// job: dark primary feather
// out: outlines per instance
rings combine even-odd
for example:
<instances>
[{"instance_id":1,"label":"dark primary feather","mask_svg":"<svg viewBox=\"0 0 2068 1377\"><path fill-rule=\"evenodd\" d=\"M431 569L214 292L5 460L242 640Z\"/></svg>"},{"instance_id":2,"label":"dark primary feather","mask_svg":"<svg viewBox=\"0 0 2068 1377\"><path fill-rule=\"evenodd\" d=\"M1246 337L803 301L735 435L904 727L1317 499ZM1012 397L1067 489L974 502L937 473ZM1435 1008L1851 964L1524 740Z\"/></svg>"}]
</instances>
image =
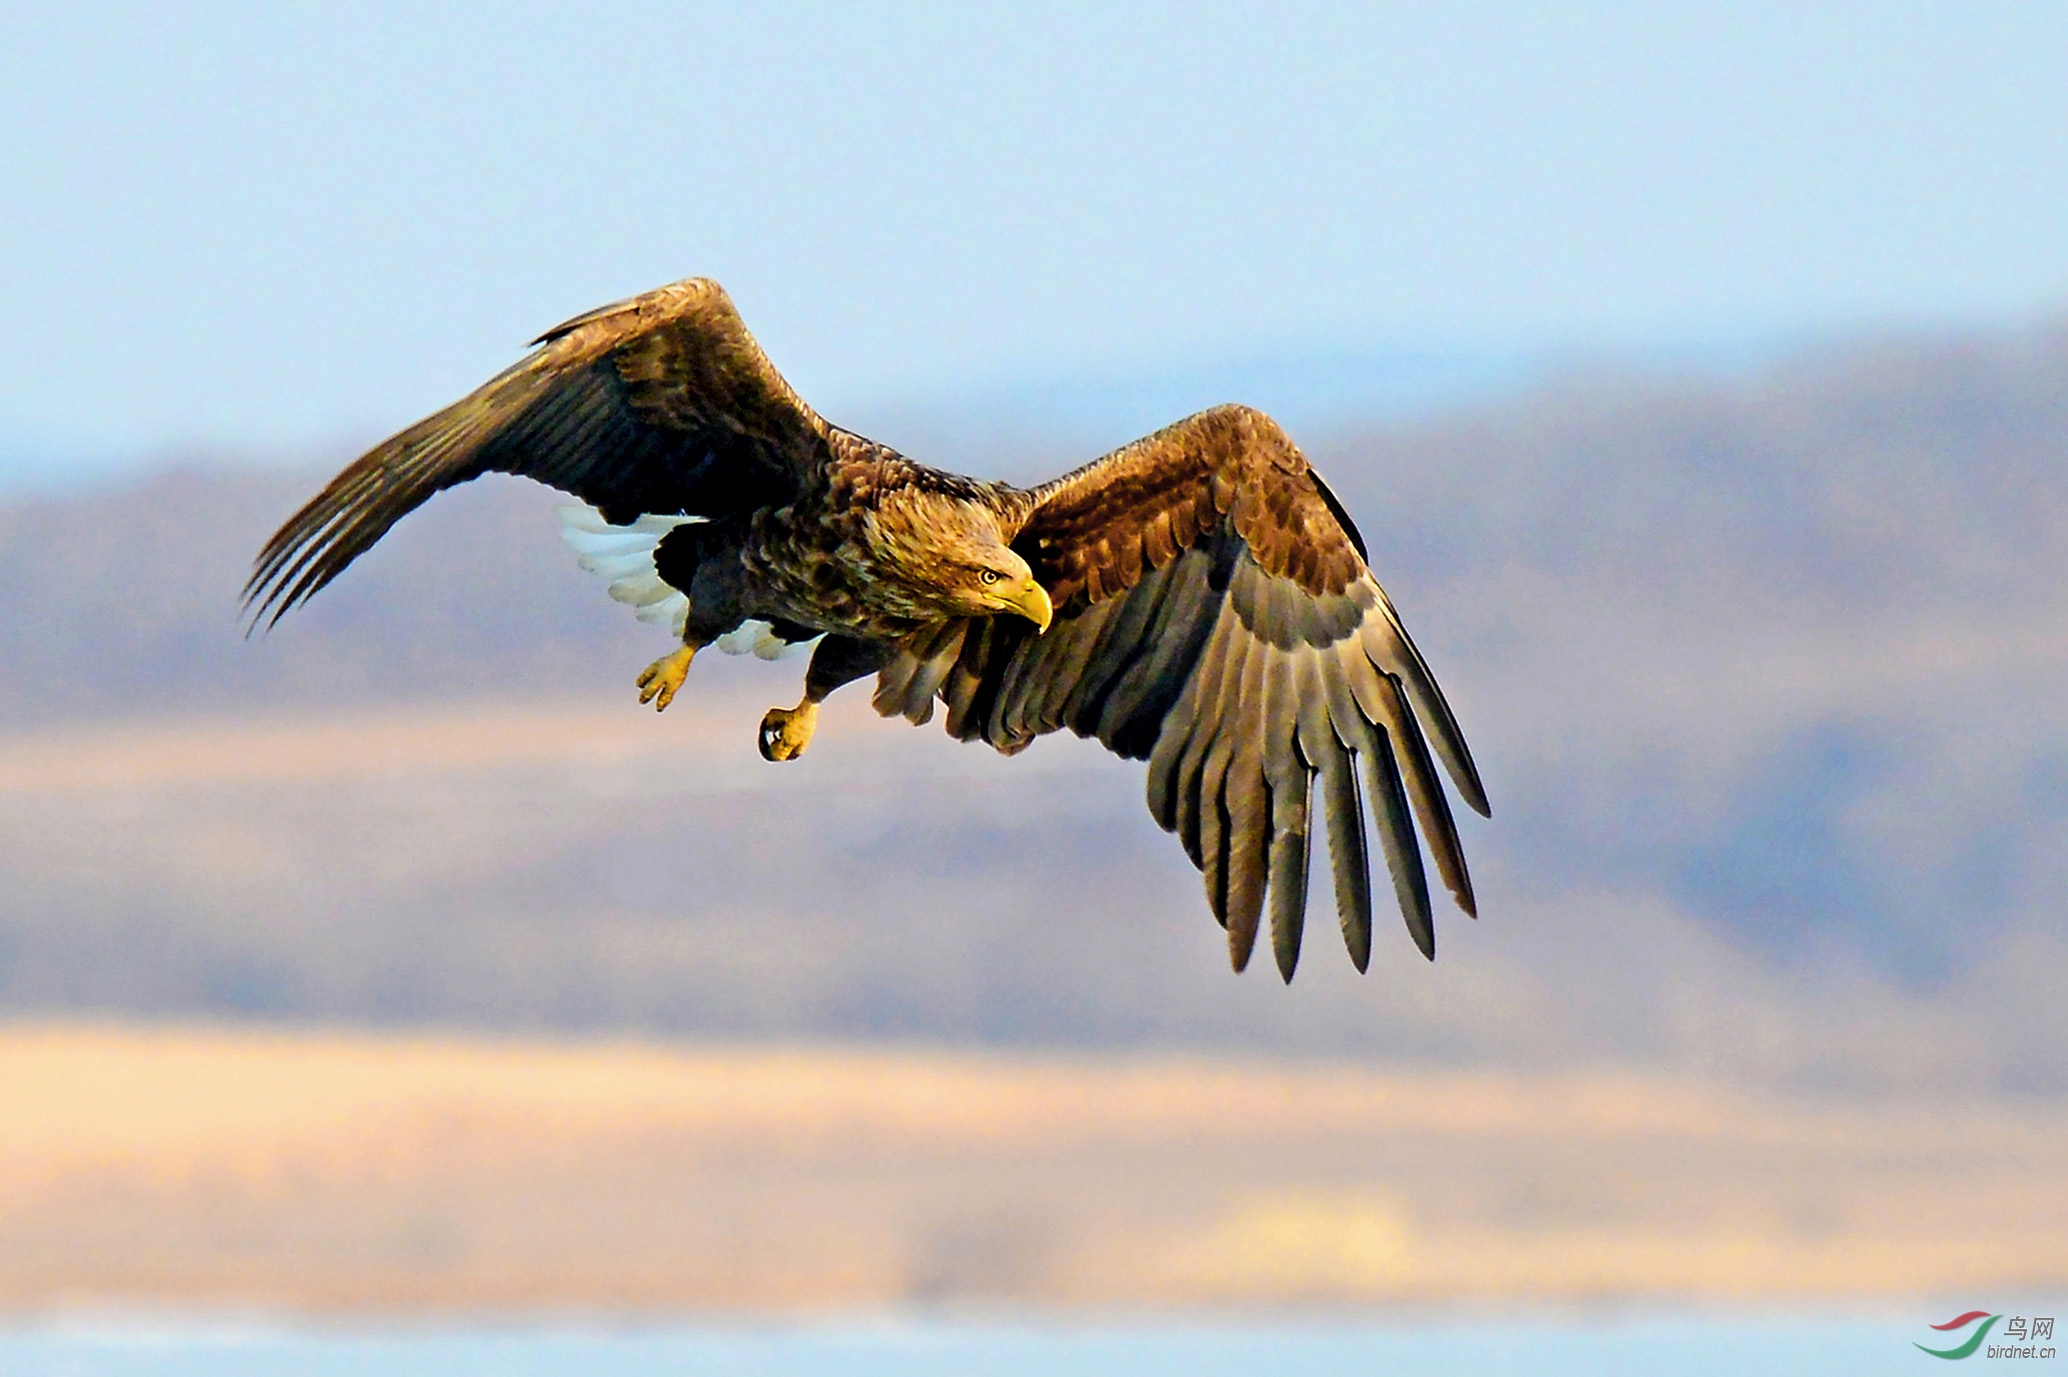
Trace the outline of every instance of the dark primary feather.
<instances>
[{"instance_id":1,"label":"dark primary feather","mask_svg":"<svg viewBox=\"0 0 2068 1377\"><path fill-rule=\"evenodd\" d=\"M698 278L580 316L540 336L535 351L467 397L391 438L350 466L279 530L261 553L244 595L256 618L276 618L323 587L400 519L437 492L492 471L526 476L577 495L620 525L647 514L729 515L789 500L820 478L838 434L800 400L771 365L718 285Z\"/></svg>"},{"instance_id":2,"label":"dark primary feather","mask_svg":"<svg viewBox=\"0 0 2068 1377\"><path fill-rule=\"evenodd\" d=\"M913 644L882 675L877 707L924 721L937 685L952 735L1016 752L1039 735L1066 727L1130 758L1148 758L1147 803L1158 824L1176 833L1202 874L1237 970L1246 963L1266 913L1277 967L1290 980L1299 954L1316 803L1328 825L1332 877L1345 944L1360 971L1369 963L1371 912L1365 799L1411 936L1432 957L1434 930L1416 820L1448 890L1468 914L1475 906L1469 874L1425 733L1469 807L1488 812L1484 791L1457 724L1427 668L1363 561L1361 543L1333 497L1273 421L1247 408L1225 407L1193 417L1030 493L1015 543L1058 607L1045 636L1020 621L990 620Z\"/></svg>"}]
</instances>

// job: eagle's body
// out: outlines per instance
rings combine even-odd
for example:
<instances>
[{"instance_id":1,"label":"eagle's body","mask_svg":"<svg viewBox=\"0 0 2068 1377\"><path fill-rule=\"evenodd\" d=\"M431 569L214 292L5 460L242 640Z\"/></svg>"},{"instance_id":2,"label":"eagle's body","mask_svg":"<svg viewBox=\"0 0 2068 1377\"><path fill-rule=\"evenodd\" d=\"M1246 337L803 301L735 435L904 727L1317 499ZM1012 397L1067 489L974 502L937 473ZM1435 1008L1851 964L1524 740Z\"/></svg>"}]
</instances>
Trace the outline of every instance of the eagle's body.
<instances>
[{"instance_id":1,"label":"eagle's body","mask_svg":"<svg viewBox=\"0 0 2068 1377\"><path fill-rule=\"evenodd\" d=\"M534 353L456 404L395 436L346 469L268 542L246 591L258 614L274 618L314 593L432 493L492 470L538 478L590 504L564 512L568 540L644 619L670 625L683 644L640 676L641 698L665 709L703 646L772 651L816 640L802 702L765 717L759 744L770 760L794 759L810 741L819 703L840 684L875 673L877 710L923 723L943 703L950 733L1010 753L1063 726L1149 764L1149 808L1201 868L1239 970L1249 956L1268 896L1274 953L1289 980L1301 942L1315 789L1328 826L1338 911L1354 962L1364 969L1371 939L1366 799L1411 933L1433 955L1433 927L1413 818L1418 817L1446 886L1469 913L1472 887L1423 731L1470 806L1487 809L1467 748L1432 677L1367 568L1355 528L1301 454L1266 415L1238 406L1204 412L1041 487L1022 489L933 470L819 419L769 365L717 284L692 279L583 316L542 336Z\"/></svg>"},{"instance_id":2,"label":"eagle's body","mask_svg":"<svg viewBox=\"0 0 2068 1377\"><path fill-rule=\"evenodd\" d=\"M759 511L736 526L737 536L727 541L725 558L741 570L739 611L748 618L785 621L817 631L892 643L953 616L995 610L957 597L984 568L983 554L1005 552L1031 507L1027 494L1004 484L980 482L921 466L882 447L835 432L834 449L846 453L823 485L814 485L792 503ZM687 531L662 543L656 567L672 585L678 566L669 547ZM692 588L692 621L725 621L725 612L714 606L708 614Z\"/></svg>"}]
</instances>

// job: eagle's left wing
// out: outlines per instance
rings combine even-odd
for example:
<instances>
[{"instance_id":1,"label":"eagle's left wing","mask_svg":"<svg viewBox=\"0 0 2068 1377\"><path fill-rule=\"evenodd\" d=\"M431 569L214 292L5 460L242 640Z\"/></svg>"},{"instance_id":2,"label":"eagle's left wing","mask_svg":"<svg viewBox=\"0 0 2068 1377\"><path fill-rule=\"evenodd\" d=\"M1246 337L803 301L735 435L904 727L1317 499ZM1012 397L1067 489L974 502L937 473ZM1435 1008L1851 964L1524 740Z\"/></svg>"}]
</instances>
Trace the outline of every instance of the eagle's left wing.
<instances>
[{"instance_id":1,"label":"eagle's left wing","mask_svg":"<svg viewBox=\"0 0 2068 1377\"><path fill-rule=\"evenodd\" d=\"M843 440L797 396L760 349L722 288L707 279L689 279L577 317L540 336L528 356L452 405L393 436L354 462L279 529L260 553L244 595L256 618L271 621L320 590L407 514L438 492L494 471L531 478L580 497L610 526L628 526L646 517L720 518L790 501L821 477Z\"/></svg>"},{"instance_id":2,"label":"eagle's left wing","mask_svg":"<svg viewBox=\"0 0 2068 1377\"><path fill-rule=\"evenodd\" d=\"M1181 422L1026 495L1015 545L1050 592L1057 614L1046 635L1011 617L949 624L932 641L908 645L880 676L877 708L924 720L936 695L947 704L950 734L1011 751L1064 726L1128 758L1148 758L1148 805L1158 824L1179 834L1228 933L1234 968L1246 965L1269 894L1274 956L1289 981L1298 955L1306 898L1312 795L1317 781L1329 826L1336 899L1347 948L1360 971L1369 963L1371 900L1363 800L1368 793L1400 906L1421 951L1435 952L1429 896L1412 819L1418 817L1441 876L1463 910L1475 911L1470 878L1424 732L1468 805L1486 815L1486 795L1458 727L1426 665L1367 566L1355 528L1297 449L1265 414L1225 406Z\"/></svg>"}]
</instances>

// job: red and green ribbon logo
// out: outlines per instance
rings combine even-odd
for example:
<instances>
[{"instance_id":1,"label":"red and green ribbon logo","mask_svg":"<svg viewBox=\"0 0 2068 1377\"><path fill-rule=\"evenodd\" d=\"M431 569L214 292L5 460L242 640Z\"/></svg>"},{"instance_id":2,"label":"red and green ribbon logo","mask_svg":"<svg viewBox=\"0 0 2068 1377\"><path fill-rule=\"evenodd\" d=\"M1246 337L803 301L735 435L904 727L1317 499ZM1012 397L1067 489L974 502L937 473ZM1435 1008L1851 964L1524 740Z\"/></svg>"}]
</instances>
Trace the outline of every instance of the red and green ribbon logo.
<instances>
[{"instance_id":1,"label":"red and green ribbon logo","mask_svg":"<svg viewBox=\"0 0 2068 1377\"><path fill-rule=\"evenodd\" d=\"M1945 1323L1929 1326L1935 1330L1946 1332L1958 1331L1978 1320L1983 1321L1972 1335L1958 1346L1944 1350L1929 1348L1921 1344L1914 1345L1924 1352L1940 1359L1956 1360L1969 1358L1976 1352L1995 1323L2002 1316L1978 1310L1965 1313Z\"/></svg>"}]
</instances>

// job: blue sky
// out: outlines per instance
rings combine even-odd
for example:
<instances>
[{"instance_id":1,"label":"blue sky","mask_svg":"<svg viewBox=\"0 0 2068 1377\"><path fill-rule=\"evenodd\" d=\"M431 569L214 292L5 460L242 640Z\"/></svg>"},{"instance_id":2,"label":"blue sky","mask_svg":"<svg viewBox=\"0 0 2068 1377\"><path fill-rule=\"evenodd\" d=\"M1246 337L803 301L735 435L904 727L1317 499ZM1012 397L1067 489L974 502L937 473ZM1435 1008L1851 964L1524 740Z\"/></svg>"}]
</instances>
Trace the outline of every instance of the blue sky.
<instances>
[{"instance_id":1,"label":"blue sky","mask_svg":"<svg viewBox=\"0 0 2068 1377\"><path fill-rule=\"evenodd\" d=\"M0 5L0 332L0 476L35 465L195 450L306 451L369 438L441 404L507 362L534 332L579 309L690 273L719 277L793 382L835 418L1075 380L1113 385L1257 363L1265 394L1303 357L1498 360L1549 350L1637 351L1928 323L2022 321L2068 308L2068 8L2049 4L1796 3L1267 6L667 5Z\"/></svg>"}]
</instances>

